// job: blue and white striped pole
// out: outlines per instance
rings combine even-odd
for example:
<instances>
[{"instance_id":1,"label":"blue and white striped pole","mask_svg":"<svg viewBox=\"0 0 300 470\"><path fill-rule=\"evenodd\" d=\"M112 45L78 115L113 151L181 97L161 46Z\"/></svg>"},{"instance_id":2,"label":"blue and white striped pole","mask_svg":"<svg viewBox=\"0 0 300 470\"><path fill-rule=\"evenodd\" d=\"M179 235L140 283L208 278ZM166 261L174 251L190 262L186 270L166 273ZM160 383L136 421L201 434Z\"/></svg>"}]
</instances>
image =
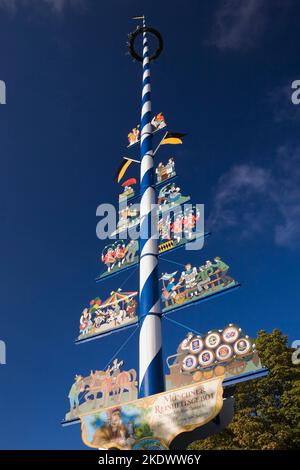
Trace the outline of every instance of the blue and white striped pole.
<instances>
[{"instance_id":1,"label":"blue and white striped pole","mask_svg":"<svg viewBox=\"0 0 300 470\"><path fill-rule=\"evenodd\" d=\"M157 219L157 213L153 208L156 202L154 183L154 167L152 141L150 64L147 37L146 32L143 32L143 84L142 97L140 154L141 152L141 170L140 177L141 191L140 214L141 219L140 228L141 233L140 244L140 303L139 307L140 323L139 352L139 397L144 397L164 391L164 375L162 353L161 317L158 271L158 242L155 234L151 233L151 223L157 225L153 218ZM145 28L145 19L142 24Z\"/></svg>"}]
</instances>

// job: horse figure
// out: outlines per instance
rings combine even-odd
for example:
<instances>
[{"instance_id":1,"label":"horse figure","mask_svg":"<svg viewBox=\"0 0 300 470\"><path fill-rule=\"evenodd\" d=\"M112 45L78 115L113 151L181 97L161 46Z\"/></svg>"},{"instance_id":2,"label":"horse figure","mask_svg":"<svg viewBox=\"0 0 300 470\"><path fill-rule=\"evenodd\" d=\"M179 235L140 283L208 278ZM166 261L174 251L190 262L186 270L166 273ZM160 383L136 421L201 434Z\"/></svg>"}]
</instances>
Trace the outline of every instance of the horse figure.
<instances>
[{"instance_id":1,"label":"horse figure","mask_svg":"<svg viewBox=\"0 0 300 470\"><path fill-rule=\"evenodd\" d=\"M97 407L97 402L98 398L102 398L101 407L105 408L105 407L109 406L109 398L112 394L112 399L120 403L124 392L129 391L129 400L136 398L135 393L137 389L137 374L135 370L131 369L128 371L123 371L114 377L110 375L109 369L106 372L98 371L83 379L84 399L86 402L93 401L93 409ZM97 395L101 393L100 397Z\"/></svg>"},{"instance_id":2,"label":"horse figure","mask_svg":"<svg viewBox=\"0 0 300 470\"><path fill-rule=\"evenodd\" d=\"M112 390L114 394L118 395L118 401L120 404L124 391L128 391L129 393L129 401L133 399L133 393L136 392L137 388L137 374L135 370L133 369L128 370L130 371L123 371L118 374L113 384L113 390Z\"/></svg>"},{"instance_id":3,"label":"horse figure","mask_svg":"<svg viewBox=\"0 0 300 470\"><path fill-rule=\"evenodd\" d=\"M111 383L109 386L109 381L112 382L111 377L107 377L107 373L103 371L97 371L84 379L85 389L85 393L84 397L85 401L93 400L93 408L97 406L98 393L101 393L103 400L103 406L106 406L108 400L109 394L112 389Z\"/></svg>"}]
</instances>

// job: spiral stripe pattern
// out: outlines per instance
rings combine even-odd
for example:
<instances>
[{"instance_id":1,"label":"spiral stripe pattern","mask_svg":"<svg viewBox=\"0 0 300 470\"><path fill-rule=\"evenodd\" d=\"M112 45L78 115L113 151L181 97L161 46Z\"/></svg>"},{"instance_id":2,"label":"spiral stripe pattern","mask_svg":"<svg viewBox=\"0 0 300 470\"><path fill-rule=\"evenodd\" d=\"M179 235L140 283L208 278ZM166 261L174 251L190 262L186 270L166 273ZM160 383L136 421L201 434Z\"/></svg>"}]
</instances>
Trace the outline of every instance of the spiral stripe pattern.
<instances>
[{"instance_id":1,"label":"spiral stripe pattern","mask_svg":"<svg viewBox=\"0 0 300 470\"><path fill-rule=\"evenodd\" d=\"M144 397L164 391L164 376L162 356L161 321L161 313L158 280L158 251L156 233L157 222L156 217L154 180L151 114L151 89L149 55L146 32L143 32L143 83L141 117L141 136L140 143L141 163L140 186L141 184L140 223L140 306L139 310L140 322L139 353L139 397ZM151 222L156 229L152 230Z\"/></svg>"}]
</instances>

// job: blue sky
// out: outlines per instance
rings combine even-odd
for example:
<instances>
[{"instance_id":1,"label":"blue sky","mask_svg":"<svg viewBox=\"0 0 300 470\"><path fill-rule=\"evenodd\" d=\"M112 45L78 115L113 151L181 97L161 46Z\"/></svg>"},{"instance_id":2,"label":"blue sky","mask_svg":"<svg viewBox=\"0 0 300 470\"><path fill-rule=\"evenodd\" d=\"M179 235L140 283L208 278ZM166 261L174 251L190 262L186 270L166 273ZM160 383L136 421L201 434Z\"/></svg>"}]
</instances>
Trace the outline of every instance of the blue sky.
<instances>
[{"instance_id":1,"label":"blue sky","mask_svg":"<svg viewBox=\"0 0 300 470\"><path fill-rule=\"evenodd\" d=\"M203 332L235 321L252 336L260 329L280 328L292 340L299 338L299 257L300 213L300 144L299 140L300 108L291 104L290 89L292 81L300 78L299 8L296 1L262 0L167 1L25 0L0 0L0 78L7 84L7 105L0 106L1 164L1 319L0 338L7 343L7 365L0 367L0 449L55 448L83 448L78 425L62 429L59 424L68 406L67 394L75 374L103 368L129 333L123 332L84 345L74 346L81 309L94 296L104 297L122 284L129 290L137 289L137 272L126 281L129 271L96 285L93 280L99 271L99 255L104 245L96 236L96 207L103 202L117 203L118 188L113 179L126 145L127 132L139 121L141 69L126 56L126 34L136 27L129 18L143 12L151 25L162 32L165 43L164 52L152 68L154 111L163 111L172 131L189 132L183 146L163 148L160 154L161 160L174 154L183 192L190 194L195 203L205 203L206 228L214 232L201 252L194 253L181 250L169 255L170 260L182 263L190 259L197 265L217 254L230 264L232 274L243 286L236 292L174 314L173 318ZM185 331L165 320L164 327L164 355L172 354ZM138 338L136 334L122 355L129 368L137 366ZM173 264L163 261L161 271L172 270Z\"/></svg>"}]
</instances>

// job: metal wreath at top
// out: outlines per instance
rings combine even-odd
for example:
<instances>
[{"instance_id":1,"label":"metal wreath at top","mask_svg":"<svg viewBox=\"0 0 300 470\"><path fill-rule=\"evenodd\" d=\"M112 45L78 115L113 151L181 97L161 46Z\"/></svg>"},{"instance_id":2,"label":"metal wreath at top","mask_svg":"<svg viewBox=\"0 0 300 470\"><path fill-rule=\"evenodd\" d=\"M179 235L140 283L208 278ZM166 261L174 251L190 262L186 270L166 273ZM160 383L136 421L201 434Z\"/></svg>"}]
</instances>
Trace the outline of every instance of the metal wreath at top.
<instances>
[{"instance_id":1,"label":"metal wreath at top","mask_svg":"<svg viewBox=\"0 0 300 470\"><path fill-rule=\"evenodd\" d=\"M162 51L163 47L163 40L161 35L156 29L149 27L138 27L137 30L132 33L128 34L129 41L128 45L131 56L138 61L142 62L143 61L143 57L141 56L135 51L134 46L135 41L138 35L143 34L141 33L147 32L153 35L157 38L158 42L158 46L155 52L149 58L150 61L152 61L159 57Z\"/></svg>"}]
</instances>

